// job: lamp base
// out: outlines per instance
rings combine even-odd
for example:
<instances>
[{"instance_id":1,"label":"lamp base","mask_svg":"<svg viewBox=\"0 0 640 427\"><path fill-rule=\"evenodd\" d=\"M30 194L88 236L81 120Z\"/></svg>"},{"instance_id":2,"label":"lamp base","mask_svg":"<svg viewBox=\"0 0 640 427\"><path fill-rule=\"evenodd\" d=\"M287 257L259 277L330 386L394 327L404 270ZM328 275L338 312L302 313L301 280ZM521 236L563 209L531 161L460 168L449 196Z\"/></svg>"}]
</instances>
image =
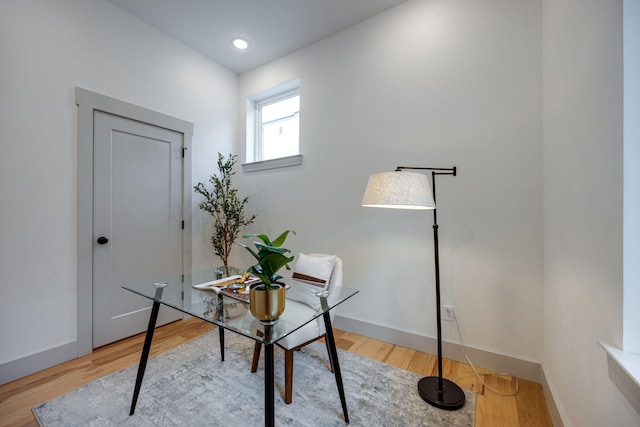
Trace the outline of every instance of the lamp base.
<instances>
[{"instance_id":1,"label":"lamp base","mask_svg":"<svg viewBox=\"0 0 640 427\"><path fill-rule=\"evenodd\" d=\"M447 379L442 378L443 386L443 393L438 393L439 378L433 376L420 379L418 383L418 390L421 398L430 404L441 409L448 410L457 410L464 406L465 400L465 395L462 389L455 383Z\"/></svg>"}]
</instances>

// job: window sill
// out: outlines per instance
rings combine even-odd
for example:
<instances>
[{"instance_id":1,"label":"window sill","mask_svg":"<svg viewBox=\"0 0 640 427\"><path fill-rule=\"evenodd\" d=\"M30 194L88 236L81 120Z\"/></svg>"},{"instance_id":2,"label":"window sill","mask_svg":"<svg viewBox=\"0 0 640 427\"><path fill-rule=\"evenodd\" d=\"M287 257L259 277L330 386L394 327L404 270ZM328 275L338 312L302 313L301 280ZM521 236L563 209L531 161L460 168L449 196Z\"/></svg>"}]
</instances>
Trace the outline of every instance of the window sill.
<instances>
[{"instance_id":1,"label":"window sill","mask_svg":"<svg viewBox=\"0 0 640 427\"><path fill-rule=\"evenodd\" d=\"M618 388L640 415L640 354L624 351L618 348L599 341L600 346L604 349L607 355L608 369L610 379Z\"/></svg>"},{"instance_id":2,"label":"window sill","mask_svg":"<svg viewBox=\"0 0 640 427\"><path fill-rule=\"evenodd\" d=\"M244 173L266 170L286 167L295 166L302 164L302 160L303 156L300 154L291 156L267 160L248 163L242 164L242 168Z\"/></svg>"}]
</instances>

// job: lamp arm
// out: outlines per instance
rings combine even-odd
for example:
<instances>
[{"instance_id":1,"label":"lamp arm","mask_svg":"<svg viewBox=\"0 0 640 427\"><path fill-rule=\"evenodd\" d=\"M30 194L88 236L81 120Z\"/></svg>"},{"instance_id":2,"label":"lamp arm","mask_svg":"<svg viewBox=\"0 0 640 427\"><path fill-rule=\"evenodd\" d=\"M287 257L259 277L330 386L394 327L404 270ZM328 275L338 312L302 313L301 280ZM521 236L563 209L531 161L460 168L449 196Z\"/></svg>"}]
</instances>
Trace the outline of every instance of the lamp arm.
<instances>
[{"instance_id":1,"label":"lamp arm","mask_svg":"<svg viewBox=\"0 0 640 427\"><path fill-rule=\"evenodd\" d=\"M447 168L420 167L402 166L397 166L395 171L408 170L429 170L433 171L438 175L451 175L456 176L457 171L457 167ZM446 172L439 172L444 171Z\"/></svg>"}]
</instances>

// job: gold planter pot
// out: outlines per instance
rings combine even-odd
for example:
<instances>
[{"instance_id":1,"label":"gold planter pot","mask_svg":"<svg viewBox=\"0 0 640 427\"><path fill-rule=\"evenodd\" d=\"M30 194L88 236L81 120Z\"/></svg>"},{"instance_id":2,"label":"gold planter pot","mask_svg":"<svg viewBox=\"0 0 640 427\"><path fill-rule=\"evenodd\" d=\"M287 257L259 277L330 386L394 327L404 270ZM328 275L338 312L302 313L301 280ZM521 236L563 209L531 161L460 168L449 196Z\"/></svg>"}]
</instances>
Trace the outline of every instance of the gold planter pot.
<instances>
[{"instance_id":1,"label":"gold planter pot","mask_svg":"<svg viewBox=\"0 0 640 427\"><path fill-rule=\"evenodd\" d=\"M270 286L278 286L278 289L266 289L266 285L260 283L250 288L250 311L254 317L264 324L271 325L275 324L285 308L285 286L280 284L274 284Z\"/></svg>"}]
</instances>

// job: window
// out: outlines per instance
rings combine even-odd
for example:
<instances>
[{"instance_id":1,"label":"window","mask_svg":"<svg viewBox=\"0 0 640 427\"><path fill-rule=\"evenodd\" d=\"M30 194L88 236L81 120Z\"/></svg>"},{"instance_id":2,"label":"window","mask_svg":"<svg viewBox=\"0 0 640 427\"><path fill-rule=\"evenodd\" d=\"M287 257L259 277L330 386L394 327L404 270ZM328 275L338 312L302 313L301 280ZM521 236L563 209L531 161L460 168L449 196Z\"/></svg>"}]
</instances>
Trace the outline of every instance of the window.
<instances>
[{"instance_id":1,"label":"window","mask_svg":"<svg viewBox=\"0 0 640 427\"><path fill-rule=\"evenodd\" d=\"M624 280L623 303L623 349L640 355L640 312L637 308L640 304L640 266L637 261L640 254L640 148L638 142L640 138L640 124L637 120L640 108L640 58L637 53L640 46L640 3L632 1L625 1L623 19L623 74L624 78L623 123L623 134L624 142L623 155L624 169L623 200L624 209L623 218L623 256Z\"/></svg>"},{"instance_id":2,"label":"window","mask_svg":"<svg viewBox=\"0 0 640 427\"><path fill-rule=\"evenodd\" d=\"M278 158L291 156L299 154L299 113L300 97L297 91L280 96L274 99L269 99L261 102L257 105L256 146L257 160L268 160Z\"/></svg>"},{"instance_id":3,"label":"window","mask_svg":"<svg viewBox=\"0 0 640 427\"><path fill-rule=\"evenodd\" d=\"M609 377L636 410L640 414L640 331L638 327L640 320L640 267L637 261L640 254L640 193L640 149L638 143L640 136L640 125L636 119L640 110L640 58L637 54L640 44L640 3L632 0L623 0L623 74L624 78L623 121L623 137L624 141L623 156L623 267L623 338L622 349L605 343L601 343L607 354Z\"/></svg>"},{"instance_id":4,"label":"window","mask_svg":"<svg viewBox=\"0 0 640 427\"><path fill-rule=\"evenodd\" d=\"M301 164L302 158L299 147L300 113L300 103L299 80L293 80L260 93L249 98L247 105L247 130L246 163L242 165L244 172L298 165Z\"/></svg>"}]
</instances>

